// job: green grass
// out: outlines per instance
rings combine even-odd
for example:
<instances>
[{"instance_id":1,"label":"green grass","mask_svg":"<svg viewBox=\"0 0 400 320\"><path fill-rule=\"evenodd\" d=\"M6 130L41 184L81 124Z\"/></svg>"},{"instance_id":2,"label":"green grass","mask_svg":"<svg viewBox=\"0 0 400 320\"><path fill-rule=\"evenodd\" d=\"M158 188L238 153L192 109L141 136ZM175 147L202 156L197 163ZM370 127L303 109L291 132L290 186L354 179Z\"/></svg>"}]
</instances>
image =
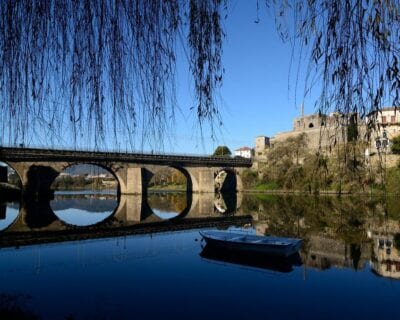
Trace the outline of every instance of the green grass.
<instances>
[{"instance_id":1,"label":"green grass","mask_svg":"<svg viewBox=\"0 0 400 320\"><path fill-rule=\"evenodd\" d=\"M166 185L154 185L148 188L148 189L153 190L186 190L186 185L184 184L170 184Z\"/></svg>"},{"instance_id":2,"label":"green grass","mask_svg":"<svg viewBox=\"0 0 400 320\"><path fill-rule=\"evenodd\" d=\"M263 183L256 186L255 186L254 190L260 191L269 190L278 190L280 189L277 183L275 182L270 182L268 183Z\"/></svg>"}]
</instances>

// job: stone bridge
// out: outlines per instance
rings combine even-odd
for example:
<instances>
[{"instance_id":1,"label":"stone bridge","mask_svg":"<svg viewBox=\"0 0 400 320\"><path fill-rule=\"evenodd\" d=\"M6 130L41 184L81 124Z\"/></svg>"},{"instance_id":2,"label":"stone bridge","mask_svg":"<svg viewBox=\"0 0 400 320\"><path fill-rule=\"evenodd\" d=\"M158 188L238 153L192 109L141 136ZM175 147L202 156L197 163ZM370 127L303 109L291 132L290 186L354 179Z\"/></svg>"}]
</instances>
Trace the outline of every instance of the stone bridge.
<instances>
[{"instance_id":1,"label":"stone bridge","mask_svg":"<svg viewBox=\"0 0 400 320\"><path fill-rule=\"evenodd\" d=\"M15 170L21 181L24 195L46 195L51 194L51 186L56 177L64 170L71 166L81 164L90 164L99 166L110 172L118 182L118 194L146 194L147 186L153 176L159 170L168 166L176 169L183 173L187 180L187 191L197 193L208 193L218 191L224 191L235 192L244 190L240 176L243 168L250 167L252 163L250 159L238 158L170 155L133 153L96 152L65 150L53 150L25 148L0 147L0 161L6 163Z\"/></svg>"}]
</instances>

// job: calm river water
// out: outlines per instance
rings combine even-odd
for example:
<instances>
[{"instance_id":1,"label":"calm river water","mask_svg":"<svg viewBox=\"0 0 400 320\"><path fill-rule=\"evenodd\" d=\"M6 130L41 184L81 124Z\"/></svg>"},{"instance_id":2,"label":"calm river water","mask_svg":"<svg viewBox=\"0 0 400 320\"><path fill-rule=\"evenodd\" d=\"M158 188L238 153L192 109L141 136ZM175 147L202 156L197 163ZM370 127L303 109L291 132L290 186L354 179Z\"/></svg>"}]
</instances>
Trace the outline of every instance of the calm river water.
<instances>
[{"instance_id":1,"label":"calm river water","mask_svg":"<svg viewBox=\"0 0 400 320\"><path fill-rule=\"evenodd\" d=\"M0 319L177 319L367 319L400 319L400 309L397 305L400 295L400 198L275 196L257 195L187 195L180 193L154 193L145 198L129 196L118 199L113 193L98 194L58 193L50 203L4 203L0 205ZM200 238L199 230L224 229L253 234L298 237L303 239L303 246L298 256L282 259L227 254L207 248Z\"/></svg>"}]
</instances>

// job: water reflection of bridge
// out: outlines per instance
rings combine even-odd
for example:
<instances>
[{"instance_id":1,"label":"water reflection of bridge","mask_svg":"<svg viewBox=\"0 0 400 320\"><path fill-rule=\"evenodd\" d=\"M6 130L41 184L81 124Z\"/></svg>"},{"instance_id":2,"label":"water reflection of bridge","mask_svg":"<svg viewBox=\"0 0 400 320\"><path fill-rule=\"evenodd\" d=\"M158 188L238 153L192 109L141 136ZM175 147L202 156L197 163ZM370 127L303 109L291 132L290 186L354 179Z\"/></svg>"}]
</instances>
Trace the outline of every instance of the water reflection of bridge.
<instances>
[{"instance_id":1,"label":"water reflection of bridge","mask_svg":"<svg viewBox=\"0 0 400 320\"><path fill-rule=\"evenodd\" d=\"M23 202L16 220L10 226L0 233L0 247L26 245L31 244L64 241L93 238L99 238L140 233L148 233L199 228L204 227L225 227L236 224L241 225L251 222L251 217L239 213L238 207L239 203L235 196L233 210L222 213L215 206L221 199L216 200L213 194L193 194L188 198L186 208L172 219L164 220L157 216L144 198L138 195L122 195L119 199L118 206L110 216L100 223L85 227L80 227L68 224L58 218L51 207L50 201L30 202ZM2 210L5 211L4 205Z\"/></svg>"}]
</instances>

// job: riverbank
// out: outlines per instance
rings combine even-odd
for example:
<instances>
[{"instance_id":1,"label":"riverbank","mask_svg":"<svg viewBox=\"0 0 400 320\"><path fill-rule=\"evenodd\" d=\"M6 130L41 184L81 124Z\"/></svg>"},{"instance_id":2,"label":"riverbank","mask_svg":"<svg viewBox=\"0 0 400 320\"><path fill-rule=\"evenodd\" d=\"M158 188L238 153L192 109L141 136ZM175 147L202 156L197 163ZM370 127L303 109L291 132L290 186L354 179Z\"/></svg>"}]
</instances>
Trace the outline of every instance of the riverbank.
<instances>
[{"instance_id":1,"label":"riverbank","mask_svg":"<svg viewBox=\"0 0 400 320\"><path fill-rule=\"evenodd\" d=\"M170 184L172 185L167 185L163 186L159 185L155 185L148 188L148 191L153 192L186 192L187 188L186 185L180 185Z\"/></svg>"},{"instance_id":2,"label":"riverbank","mask_svg":"<svg viewBox=\"0 0 400 320\"><path fill-rule=\"evenodd\" d=\"M367 191L359 191L355 192L346 190L341 192L333 190L325 190L311 191L297 190L275 189L269 190L251 189L244 189L243 192L250 194L267 194L286 195L284 194L293 195L334 195L341 196L339 195L370 196L400 196L400 193L386 192L382 190L374 189Z\"/></svg>"}]
</instances>

